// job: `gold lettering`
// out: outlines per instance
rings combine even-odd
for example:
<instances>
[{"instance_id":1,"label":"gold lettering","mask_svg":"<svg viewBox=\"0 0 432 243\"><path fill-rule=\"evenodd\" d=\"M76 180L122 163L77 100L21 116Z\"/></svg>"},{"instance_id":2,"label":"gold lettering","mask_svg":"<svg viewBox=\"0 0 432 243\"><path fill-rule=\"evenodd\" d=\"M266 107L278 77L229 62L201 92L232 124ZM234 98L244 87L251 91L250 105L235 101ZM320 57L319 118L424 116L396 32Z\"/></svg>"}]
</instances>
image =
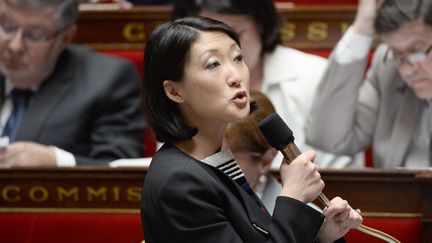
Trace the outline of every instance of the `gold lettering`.
<instances>
[{"instance_id":1,"label":"gold lettering","mask_svg":"<svg viewBox=\"0 0 432 243\"><path fill-rule=\"evenodd\" d=\"M145 41L146 36L145 29L145 25L142 23L129 23L125 25L123 29L123 34L124 38L128 41L135 42L141 41Z\"/></svg>"},{"instance_id":2,"label":"gold lettering","mask_svg":"<svg viewBox=\"0 0 432 243\"><path fill-rule=\"evenodd\" d=\"M32 201L37 202L43 202L47 201L48 197L49 197L49 193L47 189L41 186L35 186L37 187L32 187L29 192L29 196Z\"/></svg>"},{"instance_id":3,"label":"gold lettering","mask_svg":"<svg viewBox=\"0 0 432 243\"><path fill-rule=\"evenodd\" d=\"M307 36L309 40L314 41L322 41L326 39L327 39L328 35L327 31L328 29L328 24L324 22L313 22L308 25L308 31Z\"/></svg>"},{"instance_id":4,"label":"gold lettering","mask_svg":"<svg viewBox=\"0 0 432 243\"><path fill-rule=\"evenodd\" d=\"M107 187L102 187L96 190L91 187L88 187L86 188L87 192L87 200L92 202L93 200L94 202L94 198L101 198L102 201L107 201Z\"/></svg>"},{"instance_id":5,"label":"gold lettering","mask_svg":"<svg viewBox=\"0 0 432 243\"><path fill-rule=\"evenodd\" d=\"M65 200L65 197L72 197L72 200L76 202L79 200L78 187L74 187L68 190L65 189L61 187L57 187L58 201L59 201L61 202Z\"/></svg>"},{"instance_id":6,"label":"gold lettering","mask_svg":"<svg viewBox=\"0 0 432 243\"><path fill-rule=\"evenodd\" d=\"M113 194L113 201L120 201L120 188L118 187L114 187L112 188Z\"/></svg>"},{"instance_id":7,"label":"gold lettering","mask_svg":"<svg viewBox=\"0 0 432 243\"><path fill-rule=\"evenodd\" d=\"M345 22L341 22L340 25L342 33L344 33L348 28L349 27L349 23Z\"/></svg>"},{"instance_id":8,"label":"gold lettering","mask_svg":"<svg viewBox=\"0 0 432 243\"><path fill-rule=\"evenodd\" d=\"M288 41L294 39L296 35L295 30L296 32L296 24L292 23L285 22L282 24L281 31L281 36L282 42Z\"/></svg>"},{"instance_id":9,"label":"gold lettering","mask_svg":"<svg viewBox=\"0 0 432 243\"><path fill-rule=\"evenodd\" d=\"M2 197L5 201L10 202L17 202L21 200L21 198L19 194L20 192L20 187L16 186L5 186L2 191ZM10 192L15 192L15 195L11 195Z\"/></svg>"},{"instance_id":10,"label":"gold lettering","mask_svg":"<svg viewBox=\"0 0 432 243\"><path fill-rule=\"evenodd\" d=\"M141 187L129 187L127 190L127 201L134 202L140 202L141 200Z\"/></svg>"}]
</instances>

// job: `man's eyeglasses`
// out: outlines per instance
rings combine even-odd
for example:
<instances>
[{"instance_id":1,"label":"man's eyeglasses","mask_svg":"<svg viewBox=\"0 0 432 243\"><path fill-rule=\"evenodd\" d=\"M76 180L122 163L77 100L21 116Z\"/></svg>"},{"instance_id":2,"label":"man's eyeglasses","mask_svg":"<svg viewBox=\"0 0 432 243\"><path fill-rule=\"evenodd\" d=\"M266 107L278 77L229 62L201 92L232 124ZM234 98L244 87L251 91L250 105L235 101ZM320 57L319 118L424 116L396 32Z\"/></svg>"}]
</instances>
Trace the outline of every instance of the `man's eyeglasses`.
<instances>
[{"instance_id":1,"label":"man's eyeglasses","mask_svg":"<svg viewBox=\"0 0 432 243\"><path fill-rule=\"evenodd\" d=\"M384 61L385 63L391 54L394 59L395 59L396 63L400 65L403 64L414 64L424 60L427 58L432 49L432 45L430 45L426 50L417 52L407 55L404 56L395 54L394 53L391 49L388 49L385 55L384 56Z\"/></svg>"},{"instance_id":2,"label":"man's eyeglasses","mask_svg":"<svg viewBox=\"0 0 432 243\"><path fill-rule=\"evenodd\" d=\"M4 16L0 16L0 31L3 37L9 39L10 39L14 38L16 34L20 31L22 31L22 37L26 40L33 43L41 43L46 42L54 38L64 31L66 29L61 29L51 33L45 33L38 31L29 29L25 29L19 26L11 21L8 21Z\"/></svg>"}]
</instances>

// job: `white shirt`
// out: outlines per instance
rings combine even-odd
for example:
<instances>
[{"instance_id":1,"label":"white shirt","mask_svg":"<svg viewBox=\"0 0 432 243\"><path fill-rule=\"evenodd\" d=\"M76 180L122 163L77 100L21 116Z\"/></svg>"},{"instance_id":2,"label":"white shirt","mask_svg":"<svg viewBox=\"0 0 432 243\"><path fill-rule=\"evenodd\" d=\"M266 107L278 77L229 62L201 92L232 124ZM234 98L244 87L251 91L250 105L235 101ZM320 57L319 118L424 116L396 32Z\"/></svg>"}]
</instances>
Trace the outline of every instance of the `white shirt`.
<instances>
[{"instance_id":1,"label":"white shirt","mask_svg":"<svg viewBox=\"0 0 432 243\"><path fill-rule=\"evenodd\" d=\"M277 46L275 50L265 56L264 65L264 76L263 80L262 91L271 101L275 107L276 111L287 124L293 132L296 144L303 153L312 149L316 151L317 155L314 162L323 168L344 168L348 167L355 168L360 168L364 167L364 153L359 153L354 156L344 156L326 153L310 146L305 141L305 137L304 126L309 115L312 103L318 86L327 66L327 60L321 57L283 46ZM272 164L272 169L278 169L282 160L283 155L279 152Z\"/></svg>"}]
</instances>

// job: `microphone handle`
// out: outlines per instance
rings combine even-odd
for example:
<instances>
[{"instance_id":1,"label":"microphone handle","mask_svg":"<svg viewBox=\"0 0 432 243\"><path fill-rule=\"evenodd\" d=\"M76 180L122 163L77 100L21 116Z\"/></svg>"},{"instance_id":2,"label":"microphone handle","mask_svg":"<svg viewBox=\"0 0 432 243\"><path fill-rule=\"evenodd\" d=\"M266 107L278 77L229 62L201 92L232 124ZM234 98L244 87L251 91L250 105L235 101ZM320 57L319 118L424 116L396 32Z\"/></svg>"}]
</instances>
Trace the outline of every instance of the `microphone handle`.
<instances>
[{"instance_id":1,"label":"microphone handle","mask_svg":"<svg viewBox=\"0 0 432 243\"><path fill-rule=\"evenodd\" d=\"M288 163L289 164L302 153L300 151L298 148L295 143L291 142L281 150L281 152ZM318 196L319 200L327 207L331 206L330 205L330 200L321 192Z\"/></svg>"},{"instance_id":2,"label":"microphone handle","mask_svg":"<svg viewBox=\"0 0 432 243\"><path fill-rule=\"evenodd\" d=\"M356 228L358 230L364 233L375 237L387 242L392 243L400 243L400 241L388 234L370 227L369 227L362 224ZM294 142L291 142L281 150L281 152L288 163L289 164L302 153L300 151ZM329 199L321 192L318 197L321 202L327 207L329 207L331 203Z\"/></svg>"}]
</instances>

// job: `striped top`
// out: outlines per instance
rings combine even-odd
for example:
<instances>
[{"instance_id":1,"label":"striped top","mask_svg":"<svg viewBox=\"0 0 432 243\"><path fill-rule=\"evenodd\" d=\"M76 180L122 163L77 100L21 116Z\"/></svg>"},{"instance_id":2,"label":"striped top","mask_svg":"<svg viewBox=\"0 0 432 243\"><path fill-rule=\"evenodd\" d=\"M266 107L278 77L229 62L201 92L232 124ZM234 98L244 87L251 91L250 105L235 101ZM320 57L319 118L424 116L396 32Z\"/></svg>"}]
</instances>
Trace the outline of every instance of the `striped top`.
<instances>
[{"instance_id":1,"label":"striped top","mask_svg":"<svg viewBox=\"0 0 432 243\"><path fill-rule=\"evenodd\" d=\"M247 192L249 196L251 196L254 201L258 204L262 211L267 212L267 210L261 201L252 189L246 179L243 172L234 158L234 157L230 149L226 149L221 151L203 159L202 162L218 169L221 171L243 188L243 190Z\"/></svg>"}]
</instances>

